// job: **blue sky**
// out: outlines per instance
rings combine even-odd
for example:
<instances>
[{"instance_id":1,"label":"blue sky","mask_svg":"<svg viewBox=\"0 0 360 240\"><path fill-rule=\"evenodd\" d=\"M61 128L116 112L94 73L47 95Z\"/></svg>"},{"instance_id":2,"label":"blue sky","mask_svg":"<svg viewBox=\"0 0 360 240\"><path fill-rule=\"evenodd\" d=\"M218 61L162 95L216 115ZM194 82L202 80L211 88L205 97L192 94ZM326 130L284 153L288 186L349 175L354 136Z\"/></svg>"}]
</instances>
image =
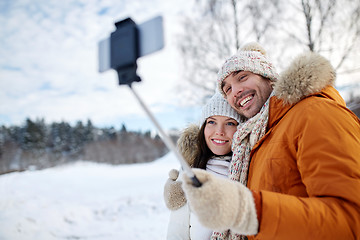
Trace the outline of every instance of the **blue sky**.
<instances>
[{"instance_id":1,"label":"blue sky","mask_svg":"<svg viewBox=\"0 0 360 240\"><path fill-rule=\"evenodd\" d=\"M164 17L164 30L165 46L163 50L138 59L138 73L143 80L133 86L165 129L181 128L191 122L196 122L200 112L200 106L189 107L183 99L179 99L179 82L181 81L179 53L176 49L175 36L179 28L178 23L183 11L187 11L187 1L175 0L162 1L158 0L68 0L60 1L38 0L1 0L0 6L0 125L18 125L23 123L28 116L32 119L44 118L46 122L60 121L64 120L74 124L77 120L85 121L90 118L96 126L113 126L118 128L124 123L128 129L140 130L155 129L128 88L117 84L117 75L113 70L103 73L98 73L98 43L109 36L115 28L114 23L129 16L138 24L160 15Z\"/></svg>"}]
</instances>

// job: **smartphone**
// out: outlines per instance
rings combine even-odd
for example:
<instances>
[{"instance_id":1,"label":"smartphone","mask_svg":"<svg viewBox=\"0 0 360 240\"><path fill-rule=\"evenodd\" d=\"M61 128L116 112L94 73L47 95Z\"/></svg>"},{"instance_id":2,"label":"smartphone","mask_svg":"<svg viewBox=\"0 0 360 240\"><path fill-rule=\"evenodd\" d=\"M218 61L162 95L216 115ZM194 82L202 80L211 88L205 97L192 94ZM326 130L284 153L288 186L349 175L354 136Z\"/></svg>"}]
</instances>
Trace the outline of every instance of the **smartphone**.
<instances>
[{"instance_id":1,"label":"smartphone","mask_svg":"<svg viewBox=\"0 0 360 240\"><path fill-rule=\"evenodd\" d=\"M160 50L164 47L163 21L162 16L158 16L143 23L139 25L137 25L139 46L139 57L147 55ZM104 72L111 69L111 48L110 37L100 41L98 45L98 60L99 72Z\"/></svg>"}]
</instances>

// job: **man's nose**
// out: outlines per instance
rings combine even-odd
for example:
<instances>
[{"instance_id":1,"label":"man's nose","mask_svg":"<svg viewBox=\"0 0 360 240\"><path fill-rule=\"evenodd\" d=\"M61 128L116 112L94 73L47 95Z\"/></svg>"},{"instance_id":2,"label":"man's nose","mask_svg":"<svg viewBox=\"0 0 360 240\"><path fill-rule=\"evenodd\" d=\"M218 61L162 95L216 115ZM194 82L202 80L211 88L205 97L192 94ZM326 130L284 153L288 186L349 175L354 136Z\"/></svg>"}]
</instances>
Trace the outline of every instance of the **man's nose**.
<instances>
[{"instance_id":1,"label":"man's nose","mask_svg":"<svg viewBox=\"0 0 360 240\"><path fill-rule=\"evenodd\" d=\"M237 83L238 84L233 84L232 87L232 92L234 98L235 96L235 98L243 92L243 88L241 84Z\"/></svg>"}]
</instances>

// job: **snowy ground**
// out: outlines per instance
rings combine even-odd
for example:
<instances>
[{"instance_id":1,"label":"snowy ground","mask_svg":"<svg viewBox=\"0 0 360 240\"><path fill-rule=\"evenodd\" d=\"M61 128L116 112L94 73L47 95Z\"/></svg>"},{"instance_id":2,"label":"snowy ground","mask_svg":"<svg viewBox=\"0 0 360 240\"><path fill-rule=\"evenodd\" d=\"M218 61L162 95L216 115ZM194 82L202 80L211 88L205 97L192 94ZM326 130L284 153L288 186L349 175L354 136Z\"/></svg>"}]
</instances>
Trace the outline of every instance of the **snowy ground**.
<instances>
[{"instance_id":1,"label":"snowy ground","mask_svg":"<svg viewBox=\"0 0 360 240\"><path fill-rule=\"evenodd\" d=\"M24 240L33 239L40 240L63 239L83 239L110 240L129 239L133 240L140 239L165 239L169 212L166 208L162 197L164 184L167 178L167 174L170 168L180 168L173 154L169 154L151 163L115 166L85 162L81 162L70 165L43 170L9 174L0 176L0 240Z\"/></svg>"}]
</instances>

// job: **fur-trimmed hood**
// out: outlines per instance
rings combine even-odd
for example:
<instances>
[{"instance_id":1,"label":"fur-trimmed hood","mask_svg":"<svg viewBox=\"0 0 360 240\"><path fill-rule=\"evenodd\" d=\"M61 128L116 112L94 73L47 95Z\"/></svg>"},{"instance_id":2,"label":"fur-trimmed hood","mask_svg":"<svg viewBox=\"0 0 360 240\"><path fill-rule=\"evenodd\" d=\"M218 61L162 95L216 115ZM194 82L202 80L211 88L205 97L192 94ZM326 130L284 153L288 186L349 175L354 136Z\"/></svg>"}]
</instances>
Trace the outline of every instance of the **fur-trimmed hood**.
<instances>
[{"instance_id":1,"label":"fur-trimmed hood","mask_svg":"<svg viewBox=\"0 0 360 240\"><path fill-rule=\"evenodd\" d=\"M335 82L336 74L334 69L328 60L316 53L310 52L302 54L295 58L287 69L281 73L278 81L274 85L274 90L275 96L282 100L286 104L295 104L305 97L319 92L327 86L334 86Z\"/></svg>"},{"instance_id":2,"label":"fur-trimmed hood","mask_svg":"<svg viewBox=\"0 0 360 240\"><path fill-rule=\"evenodd\" d=\"M198 139L198 134L200 129L198 125L194 124L191 124L183 130L177 142L177 147L179 151L179 152L189 164L192 168L194 161L199 154L199 150L197 145Z\"/></svg>"}]
</instances>

